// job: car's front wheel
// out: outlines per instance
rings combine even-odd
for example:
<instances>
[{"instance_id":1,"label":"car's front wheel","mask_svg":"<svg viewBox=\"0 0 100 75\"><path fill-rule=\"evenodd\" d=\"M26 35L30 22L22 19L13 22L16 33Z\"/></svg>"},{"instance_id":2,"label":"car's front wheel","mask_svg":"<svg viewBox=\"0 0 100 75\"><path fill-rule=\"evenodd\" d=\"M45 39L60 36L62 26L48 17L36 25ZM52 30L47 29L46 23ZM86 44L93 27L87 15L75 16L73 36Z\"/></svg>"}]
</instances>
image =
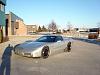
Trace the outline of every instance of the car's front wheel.
<instances>
[{"instance_id":1,"label":"car's front wheel","mask_svg":"<svg viewBox=\"0 0 100 75\"><path fill-rule=\"evenodd\" d=\"M49 47L47 46L45 46L42 50L41 54L42 58L45 58L43 59L48 58L50 51L49 52Z\"/></svg>"}]
</instances>

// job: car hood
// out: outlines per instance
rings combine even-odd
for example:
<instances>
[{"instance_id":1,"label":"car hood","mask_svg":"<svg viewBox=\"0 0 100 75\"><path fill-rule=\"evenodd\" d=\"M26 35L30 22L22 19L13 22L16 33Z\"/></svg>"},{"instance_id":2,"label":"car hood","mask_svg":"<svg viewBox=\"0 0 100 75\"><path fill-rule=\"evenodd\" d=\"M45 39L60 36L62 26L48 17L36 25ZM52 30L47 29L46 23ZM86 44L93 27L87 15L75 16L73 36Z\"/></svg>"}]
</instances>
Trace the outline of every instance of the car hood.
<instances>
[{"instance_id":1,"label":"car hood","mask_svg":"<svg viewBox=\"0 0 100 75\"><path fill-rule=\"evenodd\" d=\"M21 44L16 47L17 50L25 51L26 53L26 51L29 52L33 51L40 47L41 47L47 43L44 42L25 42Z\"/></svg>"}]
</instances>

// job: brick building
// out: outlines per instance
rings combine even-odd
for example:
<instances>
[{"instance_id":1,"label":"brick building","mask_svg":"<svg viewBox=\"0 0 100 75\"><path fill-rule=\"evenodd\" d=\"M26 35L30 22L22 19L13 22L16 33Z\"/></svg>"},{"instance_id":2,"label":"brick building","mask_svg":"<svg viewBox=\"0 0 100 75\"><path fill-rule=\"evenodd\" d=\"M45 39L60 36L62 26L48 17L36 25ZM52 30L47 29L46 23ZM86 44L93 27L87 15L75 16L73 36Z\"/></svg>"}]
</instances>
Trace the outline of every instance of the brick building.
<instances>
[{"instance_id":1,"label":"brick building","mask_svg":"<svg viewBox=\"0 0 100 75\"><path fill-rule=\"evenodd\" d=\"M37 25L27 25L27 34L32 34L37 32Z\"/></svg>"},{"instance_id":2,"label":"brick building","mask_svg":"<svg viewBox=\"0 0 100 75\"><path fill-rule=\"evenodd\" d=\"M3 42L3 39L6 38L7 34L6 36L6 30L5 17L5 12L6 0L0 0L0 42Z\"/></svg>"},{"instance_id":3,"label":"brick building","mask_svg":"<svg viewBox=\"0 0 100 75\"><path fill-rule=\"evenodd\" d=\"M13 13L11 12L8 14L6 14L6 24L8 28L8 33L6 34L11 35L27 35L27 28L25 24L24 23L23 19L22 19Z\"/></svg>"}]
</instances>

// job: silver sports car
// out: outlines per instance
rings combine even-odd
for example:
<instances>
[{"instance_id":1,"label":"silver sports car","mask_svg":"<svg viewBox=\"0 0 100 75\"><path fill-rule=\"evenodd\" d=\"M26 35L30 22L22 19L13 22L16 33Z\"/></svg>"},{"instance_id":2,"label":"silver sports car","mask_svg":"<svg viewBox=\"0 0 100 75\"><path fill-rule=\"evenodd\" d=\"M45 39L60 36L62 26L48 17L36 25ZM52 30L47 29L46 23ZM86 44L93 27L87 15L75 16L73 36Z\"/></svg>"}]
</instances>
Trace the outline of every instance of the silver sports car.
<instances>
[{"instance_id":1,"label":"silver sports car","mask_svg":"<svg viewBox=\"0 0 100 75\"><path fill-rule=\"evenodd\" d=\"M66 52L70 52L71 50L71 45L72 39L68 38L63 38L62 36L58 35L46 35L44 36L43 36L38 39L34 41L27 41L23 43L19 44L17 44L14 48L14 50L15 54L16 54L29 57L37 57L48 58L48 56L49 56L56 53L63 52L63 51Z\"/></svg>"}]
</instances>

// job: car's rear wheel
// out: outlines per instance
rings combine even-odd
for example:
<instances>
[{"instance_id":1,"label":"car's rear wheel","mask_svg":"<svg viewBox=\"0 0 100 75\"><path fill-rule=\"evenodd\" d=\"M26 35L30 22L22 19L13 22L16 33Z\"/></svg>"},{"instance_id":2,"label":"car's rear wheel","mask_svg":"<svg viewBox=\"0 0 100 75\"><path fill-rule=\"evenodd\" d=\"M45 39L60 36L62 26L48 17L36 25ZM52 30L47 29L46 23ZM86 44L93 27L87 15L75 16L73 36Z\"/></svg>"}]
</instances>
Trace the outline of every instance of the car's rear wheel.
<instances>
[{"instance_id":1,"label":"car's rear wheel","mask_svg":"<svg viewBox=\"0 0 100 75\"><path fill-rule=\"evenodd\" d=\"M64 52L70 52L71 50L71 42L68 42L67 46L64 50Z\"/></svg>"},{"instance_id":2,"label":"car's rear wheel","mask_svg":"<svg viewBox=\"0 0 100 75\"><path fill-rule=\"evenodd\" d=\"M41 57L42 55L42 58L45 58L43 59L48 58L50 51L49 52L49 48L50 47L46 46L42 49Z\"/></svg>"}]
</instances>

